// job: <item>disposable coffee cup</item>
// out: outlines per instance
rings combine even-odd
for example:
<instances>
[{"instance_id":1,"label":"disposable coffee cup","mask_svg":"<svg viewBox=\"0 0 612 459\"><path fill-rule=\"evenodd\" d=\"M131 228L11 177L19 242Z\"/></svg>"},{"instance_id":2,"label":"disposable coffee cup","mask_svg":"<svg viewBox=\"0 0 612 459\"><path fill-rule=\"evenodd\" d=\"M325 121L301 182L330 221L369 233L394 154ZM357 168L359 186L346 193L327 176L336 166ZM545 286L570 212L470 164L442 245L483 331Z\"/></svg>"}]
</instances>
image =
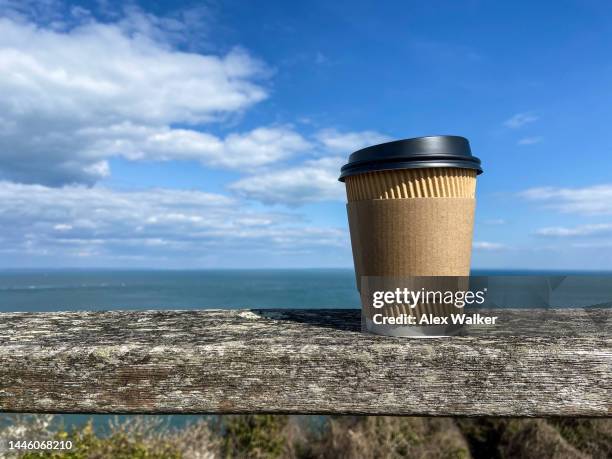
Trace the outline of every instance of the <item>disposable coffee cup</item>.
<instances>
[{"instance_id":1,"label":"disposable coffee cup","mask_svg":"<svg viewBox=\"0 0 612 459\"><path fill-rule=\"evenodd\" d=\"M435 326L376 327L372 320L373 309L368 306L371 282L366 292L364 279L402 279L448 276L469 277L471 256L475 202L476 178L482 171L480 160L472 154L468 139L458 136L429 136L389 142L364 148L351 154L347 164L342 167L339 180L345 183L347 194L347 208L357 287L362 295L362 309L367 331L382 334L406 336L445 336L455 332ZM448 314L451 310L446 307L429 306L412 308L409 313L420 315L427 309L428 313ZM419 289L419 283L410 280L411 288ZM392 308L386 313L398 315L398 308ZM423 281L425 287L432 288L432 283Z\"/></svg>"}]
</instances>

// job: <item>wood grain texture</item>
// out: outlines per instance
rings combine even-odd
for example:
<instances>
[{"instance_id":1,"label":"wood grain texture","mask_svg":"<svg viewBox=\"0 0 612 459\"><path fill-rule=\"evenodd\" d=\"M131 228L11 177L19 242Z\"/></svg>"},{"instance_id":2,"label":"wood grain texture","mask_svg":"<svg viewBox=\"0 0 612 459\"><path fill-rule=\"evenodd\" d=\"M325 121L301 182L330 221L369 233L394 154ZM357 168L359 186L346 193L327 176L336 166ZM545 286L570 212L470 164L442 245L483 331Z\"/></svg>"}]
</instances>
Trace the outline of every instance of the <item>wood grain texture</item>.
<instances>
[{"instance_id":1,"label":"wood grain texture","mask_svg":"<svg viewBox=\"0 0 612 459\"><path fill-rule=\"evenodd\" d=\"M230 310L39 313L0 313L0 412L141 413L244 413L249 412L419 415L502 416L612 416L612 340L609 332L612 309L563 311L513 311L497 312L501 324L495 337L475 328L470 336L433 339L388 338L360 333L360 315L358 310Z\"/></svg>"}]
</instances>

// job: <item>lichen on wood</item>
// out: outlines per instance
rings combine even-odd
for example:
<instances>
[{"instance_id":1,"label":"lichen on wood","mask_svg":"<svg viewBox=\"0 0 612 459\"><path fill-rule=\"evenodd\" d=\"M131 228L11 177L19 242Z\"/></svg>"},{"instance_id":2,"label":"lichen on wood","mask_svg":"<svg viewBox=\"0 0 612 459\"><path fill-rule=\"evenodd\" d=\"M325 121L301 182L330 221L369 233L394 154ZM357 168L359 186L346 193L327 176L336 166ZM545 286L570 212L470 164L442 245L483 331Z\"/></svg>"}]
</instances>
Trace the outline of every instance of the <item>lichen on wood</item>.
<instances>
[{"instance_id":1,"label":"lichen on wood","mask_svg":"<svg viewBox=\"0 0 612 459\"><path fill-rule=\"evenodd\" d=\"M358 310L238 310L0 313L0 412L124 413L240 413L373 414L447 416L610 416L612 412L612 340L609 336L611 310L496 311L503 326L494 335L475 328L470 336L434 339L389 338L361 333Z\"/></svg>"}]
</instances>

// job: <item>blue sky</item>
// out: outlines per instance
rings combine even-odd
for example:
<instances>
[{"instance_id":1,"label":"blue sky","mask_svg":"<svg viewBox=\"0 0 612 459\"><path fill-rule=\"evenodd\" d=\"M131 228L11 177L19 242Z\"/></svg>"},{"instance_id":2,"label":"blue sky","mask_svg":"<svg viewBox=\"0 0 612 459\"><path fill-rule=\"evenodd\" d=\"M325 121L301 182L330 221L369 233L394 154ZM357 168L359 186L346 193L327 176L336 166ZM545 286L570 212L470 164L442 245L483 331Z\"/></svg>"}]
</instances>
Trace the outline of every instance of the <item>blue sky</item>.
<instances>
[{"instance_id":1,"label":"blue sky","mask_svg":"<svg viewBox=\"0 0 612 459\"><path fill-rule=\"evenodd\" d=\"M479 177L473 265L478 268L612 269L612 140L609 135L612 118L612 5L601 1L530 2L265 2L161 2L36 2L0 0L0 267L151 267L160 268L271 267L351 267L351 258L342 185L336 181L339 167L353 150L385 140L436 134L466 135L486 172Z\"/></svg>"}]
</instances>

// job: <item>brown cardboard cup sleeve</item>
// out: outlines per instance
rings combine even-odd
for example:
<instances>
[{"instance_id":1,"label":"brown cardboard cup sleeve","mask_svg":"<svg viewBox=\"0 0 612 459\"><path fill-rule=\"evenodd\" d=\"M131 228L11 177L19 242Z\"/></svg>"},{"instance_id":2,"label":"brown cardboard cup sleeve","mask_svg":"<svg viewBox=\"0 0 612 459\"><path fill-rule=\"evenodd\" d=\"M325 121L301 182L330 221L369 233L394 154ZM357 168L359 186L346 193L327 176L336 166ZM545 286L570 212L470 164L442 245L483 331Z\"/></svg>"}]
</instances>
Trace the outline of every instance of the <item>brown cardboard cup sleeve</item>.
<instances>
[{"instance_id":1,"label":"brown cardboard cup sleeve","mask_svg":"<svg viewBox=\"0 0 612 459\"><path fill-rule=\"evenodd\" d=\"M363 297L369 293L362 289L362 282L368 278L406 278L418 276L469 276L475 205L475 198L409 198L405 199L379 199L348 202L347 208L357 285L362 297L362 330L372 328L365 325L372 322L374 310L366 306L371 300ZM416 335L444 336L449 334L449 330L439 330L437 326L428 327L400 326L371 331L380 334L396 336L411 336ZM418 307L414 312L426 312L445 313L446 308L432 308ZM417 283L411 287L418 289L421 285Z\"/></svg>"},{"instance_id":2,"label":"brown cardboard cup sleeve","mask_svg":"<svg viewBox=\"0 0 612 459\"><path fill-rule=\"evenodd\" d=\"M409 198L407 199L380 199L356 201L347 204L348 217L357 283L359 290L362 276L383 276L396 277L419 276L469 276L475 205L475 198Z\"/></svg>"}]
</instances>

